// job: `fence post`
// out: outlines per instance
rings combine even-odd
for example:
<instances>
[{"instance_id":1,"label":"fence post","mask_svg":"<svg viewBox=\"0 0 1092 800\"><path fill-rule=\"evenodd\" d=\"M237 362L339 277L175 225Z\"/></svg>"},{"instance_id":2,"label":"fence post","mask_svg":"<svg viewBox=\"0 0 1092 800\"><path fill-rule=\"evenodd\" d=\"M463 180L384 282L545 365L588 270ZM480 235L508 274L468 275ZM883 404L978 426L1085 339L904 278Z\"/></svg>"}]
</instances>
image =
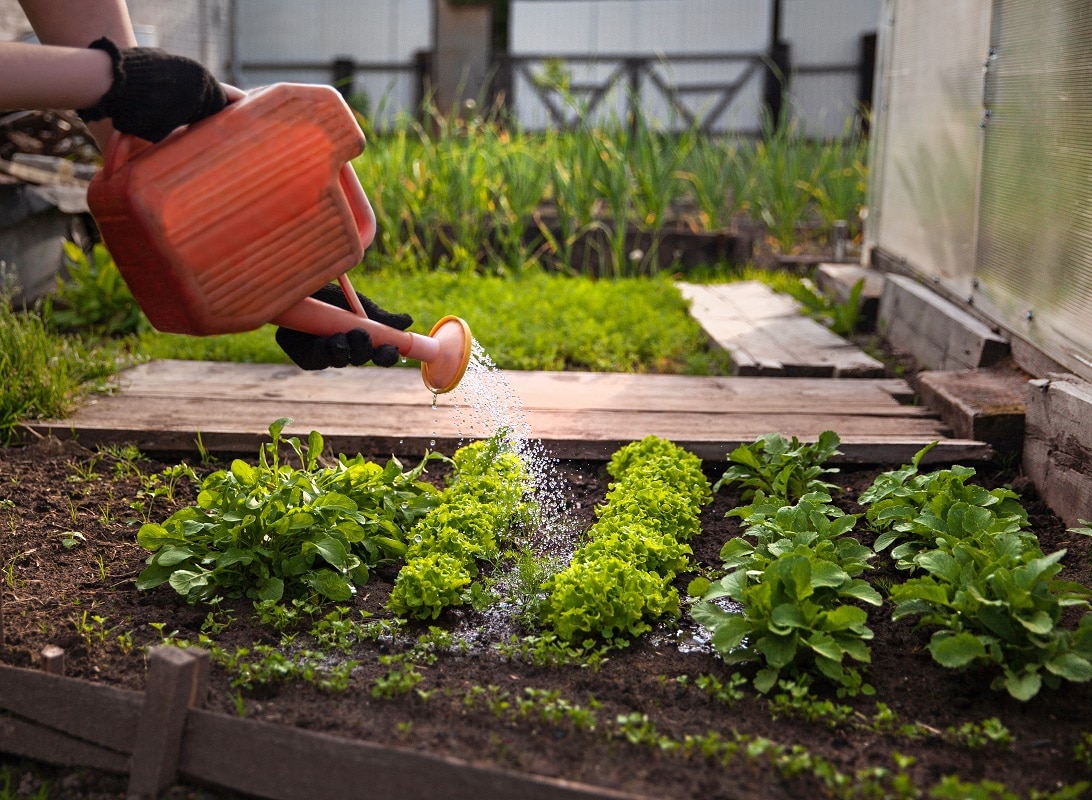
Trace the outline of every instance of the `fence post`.
<instances>
[{"instance_id":1,"label":"fence post","mask_svg":"<svg viewBox=\"0 0 1092 800\"><path fill-rule=\"evenodd\" d=\"M40 665L42 670L48 674L59 675L64 675L65 669L65 651L60 647L53 645L47 645L42 650L40 654Z\"/></svg>"},{"instance_id":2,"label":"fence post","mask_svg":"<svg viewBox=\"0 0 1092 800\"><path fill-rule=\"evenodd\" d=\"M641 92L640 74L645 62L643 58L630 57L625 59L625 66L627 78L627 102L628 110L627 119L631 135L635 134L638 128L638 115L642 113L641 108Z\"/></svg>"},{"instance_id":3,"label":"fence post","mask_svg":"<svg viewBox=\"0 0 1092 800\"><path fill-rule=\"evenodd\" d=\"M332 84L348 102L354 92L355 70L355 61L350 57L340 57L334 59L332 63Z\"/></svg>"},{"instance_id":4,"label":"fence post","mask_svg":"<svg viewBox=\"0 0 1092 800\"><path fill-rule=\"evenodd\" d=\"M791 51L789 43L784 41L777 41L771 45L767 59L764 92L764 103L769 115L771 129L775 130L780 126L784 99L788 91L791 66Z\"/></svg>"},{"instance_id":5,"label":"fence post","mask_svg":"<svg viewBox=\"0 0 1092 800\"><path fill-rule=\"evenodd\" d=\"M188 710L203 703L207 692L209 669L209 653L196 648L155 647L150 650L143 711L137 729L130 765L130 777L127 795L128 800L147 800L175 782Z\"/></svg>"},{"instance_id":6,"label":"fence post","mask_svg":"<svg viewBox=\"0 0 1092 800\"><path fill-rule=\"evenodd\" d=\"M861 115L862 131L867 133L869 129L874 88L874 73L876 61L877 41L877 36L875 32L862 34L860 38L860 55L858 79L858 99Z\"/></svg>"}]
</instances>

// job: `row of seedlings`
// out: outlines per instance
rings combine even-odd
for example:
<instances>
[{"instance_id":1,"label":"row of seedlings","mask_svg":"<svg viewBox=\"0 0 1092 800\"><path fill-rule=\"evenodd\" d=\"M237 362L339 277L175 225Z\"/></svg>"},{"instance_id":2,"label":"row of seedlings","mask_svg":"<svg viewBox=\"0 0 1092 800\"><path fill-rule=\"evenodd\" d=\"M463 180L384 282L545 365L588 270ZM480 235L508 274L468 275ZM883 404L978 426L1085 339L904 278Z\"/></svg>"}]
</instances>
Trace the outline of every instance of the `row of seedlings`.
<instances>
[{"instance_id":1,"label":"row of seedlings","mask_svg":"<svg viewBox=\"0 0 1092 800\"><path fill-rule=\"evenodd\" d=\"M589 528L567 567L551 576L545 583L546 597L541 614L542 625L566 644L590 650L599 646L623 647L650 630L657 620L679 614L679 595L672 583L678 574L692 568L690 540L699 533L701 508L712 499L711 489L698 457L667 440L650 436L616 450L606 468L612 479L604 504L596 509L597 521Z\"/></svg>"},{"instance_id":2,"label":"row of seedlings","mask_svg":"<svg viewBox=\"0 0 1092 800\"><path fill-rule=\"evenodd\" d=\"M453 470L437 506L424 515L408 532L405 562L398 574L387 607L400 616L421 619L436 619L444 608L472 602L475 594L485 591L475 579L479 575L478 562L495 560L500 555L502 538L515 526L527 524L532 516L533 504L524 499L529 483L524 464L505 438L499 436L478 441L458 449L453 456Z\"/></svg>"}]
</instances>

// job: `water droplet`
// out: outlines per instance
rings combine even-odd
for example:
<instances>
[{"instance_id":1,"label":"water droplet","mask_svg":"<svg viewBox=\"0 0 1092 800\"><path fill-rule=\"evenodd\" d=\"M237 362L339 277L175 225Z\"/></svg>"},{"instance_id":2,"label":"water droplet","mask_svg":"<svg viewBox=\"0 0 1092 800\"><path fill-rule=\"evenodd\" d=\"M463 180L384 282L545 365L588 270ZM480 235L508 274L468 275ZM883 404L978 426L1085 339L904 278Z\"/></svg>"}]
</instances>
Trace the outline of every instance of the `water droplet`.
<instances>
[{"instance_id":1,"label":"water droplet","mask_svg":"<svg viewBox=\"0 0 1092 800\"><path fill-rule=\"evenodd\" d=\"M434 393L433 394L433 395L431 407L435 410L437 407L438 398L438 394Z\"/></svg>"}]
</instances>

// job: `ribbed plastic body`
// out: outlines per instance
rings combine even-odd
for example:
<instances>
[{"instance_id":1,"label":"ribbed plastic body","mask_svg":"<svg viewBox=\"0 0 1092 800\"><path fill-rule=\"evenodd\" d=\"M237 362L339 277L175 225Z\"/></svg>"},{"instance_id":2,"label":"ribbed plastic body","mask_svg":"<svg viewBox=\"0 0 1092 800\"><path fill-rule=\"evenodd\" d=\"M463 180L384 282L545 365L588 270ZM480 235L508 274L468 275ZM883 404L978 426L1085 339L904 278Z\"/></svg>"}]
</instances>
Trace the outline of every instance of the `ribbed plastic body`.
<instances>
[{"instance_id":1,"label":"ribbed plastic body","mask_svg":"<svg viewBox=\"0 0 1092 800\"><path fill-rule=\"evenodd\" d=\"M256 329L359 263L375 232L374 214L349 162L366 144L358 123L340 95L330 87L293 84L277 84L255 91L220 112L153 145L129 136L116 136L106 149L104 169L91 181L87 201L107 247L141 307L157 330L195 335L208 335Z\"/></svg>"}]
</instances>

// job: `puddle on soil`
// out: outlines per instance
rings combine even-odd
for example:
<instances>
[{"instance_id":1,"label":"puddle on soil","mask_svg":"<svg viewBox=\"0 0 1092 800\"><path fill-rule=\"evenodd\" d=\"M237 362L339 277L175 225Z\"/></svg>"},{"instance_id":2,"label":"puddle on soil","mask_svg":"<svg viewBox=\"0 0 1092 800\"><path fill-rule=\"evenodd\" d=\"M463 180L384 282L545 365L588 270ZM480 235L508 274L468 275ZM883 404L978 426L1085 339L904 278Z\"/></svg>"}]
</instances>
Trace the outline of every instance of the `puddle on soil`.
<instances>
[{"instance_id":1,"label":"puddle on soil","mask_svg":"<svg viewBox=\"0 0 1092 800\"><path fill-rule=\"evenodd\" d=\"M687 654L695 653L716 655L716 651L712 644L710 632L692 619L688 613L684 613L678 622L673 628L657 631L649 635L649 641L654 647L668 646L675 647L680 653ZM710 602L729 612L743 614L743 606L728 598L718 598Z\"/></svg>"}]
</instances>

